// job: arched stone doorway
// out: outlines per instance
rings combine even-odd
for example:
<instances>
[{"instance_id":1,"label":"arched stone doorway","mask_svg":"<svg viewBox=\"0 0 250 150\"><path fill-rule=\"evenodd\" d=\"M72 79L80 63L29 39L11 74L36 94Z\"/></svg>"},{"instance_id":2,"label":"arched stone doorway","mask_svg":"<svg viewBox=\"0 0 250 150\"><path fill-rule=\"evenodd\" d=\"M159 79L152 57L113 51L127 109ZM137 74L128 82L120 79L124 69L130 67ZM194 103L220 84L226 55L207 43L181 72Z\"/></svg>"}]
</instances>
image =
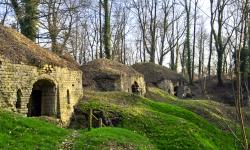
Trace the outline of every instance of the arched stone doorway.
<instances>
[{"instance_id":1,"label":"arched stone doorway","mask_svg":"<svg viewBox=\"0 0 250 150\"><path fill-rule=\"evenodd\" d=\"M57 112L57 92L55 83L53 81L46 79L40 79L33 84L32 93L31 91L30 99L28 105L28 116L39 116L43 115L48 116L56 116Z\"/></svg>"}]
</instances>

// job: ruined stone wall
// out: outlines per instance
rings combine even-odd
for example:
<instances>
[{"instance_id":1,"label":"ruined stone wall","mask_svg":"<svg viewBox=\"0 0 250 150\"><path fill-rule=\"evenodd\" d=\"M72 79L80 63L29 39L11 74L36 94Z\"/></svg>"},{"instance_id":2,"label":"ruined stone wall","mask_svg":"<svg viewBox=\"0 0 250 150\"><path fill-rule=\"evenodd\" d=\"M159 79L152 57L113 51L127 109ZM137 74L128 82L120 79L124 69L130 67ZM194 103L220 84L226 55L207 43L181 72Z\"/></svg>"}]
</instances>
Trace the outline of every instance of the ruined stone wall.
<instances>
[{"instance_id":1,"label":"ruined stone wall","mask_svg":"<svg viewBox=\"0 0 250 150\"><path fill-rule=\"evenodd\" d=\"M122 75L121 78L121 86L120 86L122 91L129 92L131 93L132 91L131 87L135 80L138 83L141 91L141 93L143 96L146 92L146 87L145 83L144 78L143 76L137 75L132 76Z\"/></svg>"},{"instance_id":2,"label":"ruined stone wall","mask_svg":"<svg viewBox=\"0 0 250 150\"><path fill-rule=\"evenodd\" d=\"M82 87L82 72L80 71L71 71L67 69L63 68L57 68L56 80L57 79L59 83L58 90L59 88L59 98L60 102L59 105L61 114L60 114L62 121L67 122L65 121L69 121L70 118L73 111L73 106L79 101L82 96L83 92Z\"/></svg>"},{"instance_id":3,"label":"ruined stone wall","mask_svg":"<svg viewBox=\"0 0 250 150\"><path fill-rule=\"evenodd\" d=\"M157 86L164 91L172 95L174 95L174 85L172 81L170 80L162 80L161 82L157 83Z\"/></svg>"},{"instance_id":4,"label":"ruined stone wall","mask_svg":"<svg viewBox=\"0 0 250 150\"><path fill-rule=\"evenodd\" d=\"M0 107L25 114L28 114L28 109L27 105L28 105L34 83L42 79L51 81L55 84L55 88L57 94L55 100L55 104L54 105L55 109L54 115L58 116L64 123L68 122L73 111L73 107L78 101L82 95L82 74L81 70L77 71L70 70L66 68L54 67L49 65L45 65L39 68L34 66L31 66L23 64L13 64L4 59L0 57ZM21 102L20 108L16 108L16 104L18 97L17 90L21 91L21 94L19 94ZM46 107L50 105L49 102L44 102ZM54 102L51 102L52 105Z\"/></svg>"},{"instance_id":5,"label":"ruined stone wall","mask_svg":"<svg viewBox=\"0 0 250 150\"><path fill-rule=\"evenodd\" d=\"M141 93L143 96L146 92L146 87L144 79L144 77L139 75L134 75L130 76L126 74L122 74L118 75L116 74L114 75L110 75L100 76L96 77L94 81L95 86L91 86L89 89L93 90L102 91L122 91L132 93L131 87L135 80L138 83L141 91Z\"/></svg>"},{"instance_id":6,"label":"ruined stone wall","mask_svg":"<svg viewBox=\"0 0 250 150\"><path fill-rule=\"evenodd\" d=\"M92 90L103 91L118 91L122 90L120 88L120 76L115 74L114 75L112 74L103 74L99 73L101 74L95 76L93 80L95 81L93 83L94 85L92 89Z\"/></svg>"}]
</instances>

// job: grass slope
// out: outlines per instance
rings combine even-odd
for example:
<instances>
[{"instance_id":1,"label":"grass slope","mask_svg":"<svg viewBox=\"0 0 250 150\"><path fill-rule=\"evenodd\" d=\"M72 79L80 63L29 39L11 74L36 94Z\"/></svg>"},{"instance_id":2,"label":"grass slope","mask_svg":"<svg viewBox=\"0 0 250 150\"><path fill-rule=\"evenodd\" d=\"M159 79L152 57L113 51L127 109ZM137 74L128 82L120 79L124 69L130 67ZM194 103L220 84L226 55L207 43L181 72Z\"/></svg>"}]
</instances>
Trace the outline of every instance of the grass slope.
<instances>
[{"instance_id":1,"label":"grass slope","mask_svg":"<svg viewBox=\"0 0 250 150\"><path fill-rule=\"evenodd\" d=\"M34 118L30 118L24 117L18 114L13 113L4 111L0 111L0 150L35 150L33 149L45 150L66 149L64 150L72 149L77 150L86 149L90 150L103 149L121 149L132 150L136 149L141 150L156 149L156 147L152 144L148 138L129 130L118 128L104 128L94 129L89 132L85 130L81 130L75 131L58 127L53 124L47 122L40 119ZM71 142L75 144L73 146Z\"/></svg>"},{"instance_id":2,"label":"grass slope","mask_svg":"<svg viewBox=\"0 0 250 150\"><path fill-rule=\"evenodd\" d=\"M179 106L186 109L190 110L202 116L220 128L224 129L228 129L228 125L233 126L235 126L235 121L234 121L236 117L235 107L224 104L210 100L182 100L170 95L167 93L157 88L151 87L148 90L146 97L147 97L153 100L167 103L173 105ZM246 126L250 127L250 108L248 107L244 107L246 108L243 108L246 124Z\"/></svg>"},{"instance_id":3,"label":"grass slope","mask_svg":"<svg viewBox=\"0 0 250 150\"><path fill-rule=\"evenodd\" d=\"M32 118L23 117L19 115L13 113L2 111L0 109L0 149L3 150L32 150L37 149L44 150L57 149L62 141L67 135L71 133L71 130L60 128L52 124L39 120Z\"/></svg>"},{"instance_id":4,"label":"grass slope","mask_svg":"<svg viewBox=\"0 0 250 150\"><path fill-rule=\"evenodd\" d=\"M126 93L116 92L90 92L86 94L85 100L79 103L78 107L85 111L91 108L103 111L108 118L110 111L114 112L118 114L123 118L117 127L125 128L139 134L144 136L151 140L151 142L157 146L157 149L229 149L234 149L234 142L232 136L228 133L224 132L215 126L210 123L200 116L184 108L169 104L160 102L156 102L149 99Z\"/></svg>"},{"instance_id":5,"label":"grass slope","mask_svg":"<svg viewBox=\"0 0 250 150\"><path fill-rule=\"evenodd\" d=\"M99 129L94 129L89 132L83 132L80 137L76 141L73 149L77 149L75 150L82 149L95 150L100 149L104 150L117 149L121 149L132 150L136 149L141 150L155 149L154 145L151 144L149 140L147 138L128 130L119 128L97 128Z\"/></svg>"},{"instance_id":6,"label":"grass slope","mask_svg":"<svg viewBox=\"0 0 250 150\"><path fill-rule=\"evenodd\" d=\"M64 129L40 119L24 117L20 115L0 110L0 149L28 150L39 149L49 150L54 149L116 149L205 149L219 149L235 149L233 136L228 132L222 130L216 125L219 120L225 119L214 115L218 108L217 104L210 105L210 103L196 101L180 101L175 98L168 95L157 89L153 89L150 94L154 94L154 99L162 98L161 102L122 92L85 92L85 98L76 106L84 112L91 108L96 110L100 110L104 113L105 117L110 117L119 116L121 119L117 126L104 128L94 129L89 132L85 130L76 130ZM201 109L206 109L206 112L212 112L207 117L216 116L217 121L212 124L202 117L194 112L200 112ZM250 134L250 129L247 130ZM231 119L226 117L226 119Z\"/></svg>"}]
</instances>

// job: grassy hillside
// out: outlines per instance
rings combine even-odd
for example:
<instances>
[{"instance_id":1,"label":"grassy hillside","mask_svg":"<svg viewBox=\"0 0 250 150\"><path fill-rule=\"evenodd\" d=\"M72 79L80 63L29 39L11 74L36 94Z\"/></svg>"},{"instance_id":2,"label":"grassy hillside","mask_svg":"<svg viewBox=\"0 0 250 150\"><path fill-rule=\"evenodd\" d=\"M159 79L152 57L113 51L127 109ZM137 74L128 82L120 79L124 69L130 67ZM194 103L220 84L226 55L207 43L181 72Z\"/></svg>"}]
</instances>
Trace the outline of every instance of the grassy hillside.
<instances>
[{"instance_id":1,"label":"grassy hillside","mask_svg":"<svg viewBox=\"0 0 250 150\"><path fill-rule=\"evenodd\" d=\"M24 150L39 149L43 150L54 149L60 148L59 147L64 138L71 133L71 130L64 129L51 124L44 121L32 118L23 117L17 114L12 113L3 111L0 111L0 149L3 150Z\"/></svg>"},{"instance_id":2,"label":"grassy hillside","mask_svg":"<svg viewBox=\"0 0 250 150\"><path fill-rule=\"evenodd\" d=\"M235 125L235 121L234 121L236 117L235 107L210 100L187 100L179 99L173 96L171 96L167 93L157 88L151 87L148 90L146 97L147 97L155 101L165 102L166 103L182 107L183 108L190 110L202 116L211 122L223 129L228 128L227 125L233 126ZM249 128L250 126L250 109L249 107L245 107L243 108L246 124Z\"/></svg>"},{"instance_id":3,"label":"grassy hillside","mask_svg":"<svg viewBox=\"0 0 250 150\"><path fill-rule=\"evenodd\" d=\"M117 125L118 127L125 128L148 138L159 149L234 149L234 140L230 134L221 130L200 116L188 110L178 106L166 103L160 102L156 102L149 99L144 98L126 93L116 92L94 92L96 93L88 92L85 98L78 106L84 113L90 108L97 110L101 110L105 114L107 118L111 115L117 114L117 116L120 116L121 120Z\"/></svg>"},{"instance_id":4,"label":"grassy hillside","mask_svg":"<svg viewBox=\"0 0 250 150\"><path fill-rule=\"evenodd\" d=\"M106 150L115 149L123 149L130 150L128 149L135 150L133 149L143 150L156 149L154 145L150 143L150 140L145 137L128 130L119 128L100 128L92 130L89 132L83 132L80 136L75 142L73 149L79 150L84 148L85 149L93 150L102 149L108 149Z\"/></svg>"},{"instance_id":5,"label":"grassy hillside","mask_svg":"<svg viewBox=\"0 0 250 150\"><path fill-rule=\"evenodd\" d=\"M155 145L151 144L149 139L133 132L125 129L113 128L101 128L90 131L92 132L88 132L85 130L81 130L75 131L58 127L55 125L42 120L37 118L30 118L24 117L20 115L9 112L4 111L0 111L0 150L35 150L33 149L45 150L66 149L64 150L73 149L77 150L86 149L108 149L112 148L117 149L155 149Z\"/></svg>"},{"instance_id":6,"label":"grassy hillside","mask_svg":"<svg viewBox=\"0 0 250 150\"><path fill-rule=\"evenodd\" d=\"M222 130L218 124L220 121L228 119L230 122L230 117L220 117L216 115L219 105L204 101L186 101L178 100L174 97L172 97L157 89L150 89L151 96L154 100L121 92L84 92L84 99L76 107L84 113L91 108L96 112L101 112L106 120L116 118L115 123L113 127L109 127L94 129L89 132L86 129L80 130L65 129L40 119L24 117L20 115L4 111L0 111L0 149L11 149L23 150L44 149L48 150L61 149L72 149L76 150L83 149L150 149L221 149L235 149L233 136L226 130ZM208 122L207 119L212 120L212 123ZM160 99L161 102L155 101ZM203 108L205 111L201 113Z\"/></svg>"}]
</instances>

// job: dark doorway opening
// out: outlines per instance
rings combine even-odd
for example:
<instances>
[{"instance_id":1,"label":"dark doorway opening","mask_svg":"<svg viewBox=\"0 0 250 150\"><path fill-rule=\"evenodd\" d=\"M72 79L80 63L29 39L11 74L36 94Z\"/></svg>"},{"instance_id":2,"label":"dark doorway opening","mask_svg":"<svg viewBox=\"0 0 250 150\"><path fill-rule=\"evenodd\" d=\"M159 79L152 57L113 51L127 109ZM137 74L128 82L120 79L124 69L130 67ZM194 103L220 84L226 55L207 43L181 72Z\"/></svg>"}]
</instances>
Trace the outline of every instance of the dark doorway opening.
<instances>
[{"instance_id":1,"label":"dark doorway opening","mask_svg":"<svg viewBox=\"0 0 250 150\"><path fill-rule=\"evenodd\" d=\"M18 89L16 95L16 109L21 109L21 99L22 93L20 89Z\"/></svg>"},{"instance_id":2,"label":"dark doorway opening","mask_svg":"<svg viewBox=\"0 0 250 150\"><path fill-rule=\"evenodd\" d=\"M177 96L178 94L178 88L180 87L176 86L174 88L174 95Z\"/></svg>"},{"instance_id":3,"label":"dark doorway opening","mask_svg":"<svg viewBox=\"0 0 250 150\"><path fill-rule=\"evenodd\" d=\"M42 91L40 90L33 90L31 96L32 102L31 100L30 106L31 104L30 111L30 116L41 116L41 107Z\"/></svg>"},{"instance_id":4,"label":"dark doorway opening","mask_svg":"<svg viewBox=\"0 0 250 150\"><path fill-rule=\"evenodd\" d=\"M43 115L48 116L56 116L57 111L56 102L56 90L55 85L52 81L43 79L38 81L33 85L32 92L30 98L30 100L28 106L28 116L39 116Z\"/></svg>"}]
</instances>

